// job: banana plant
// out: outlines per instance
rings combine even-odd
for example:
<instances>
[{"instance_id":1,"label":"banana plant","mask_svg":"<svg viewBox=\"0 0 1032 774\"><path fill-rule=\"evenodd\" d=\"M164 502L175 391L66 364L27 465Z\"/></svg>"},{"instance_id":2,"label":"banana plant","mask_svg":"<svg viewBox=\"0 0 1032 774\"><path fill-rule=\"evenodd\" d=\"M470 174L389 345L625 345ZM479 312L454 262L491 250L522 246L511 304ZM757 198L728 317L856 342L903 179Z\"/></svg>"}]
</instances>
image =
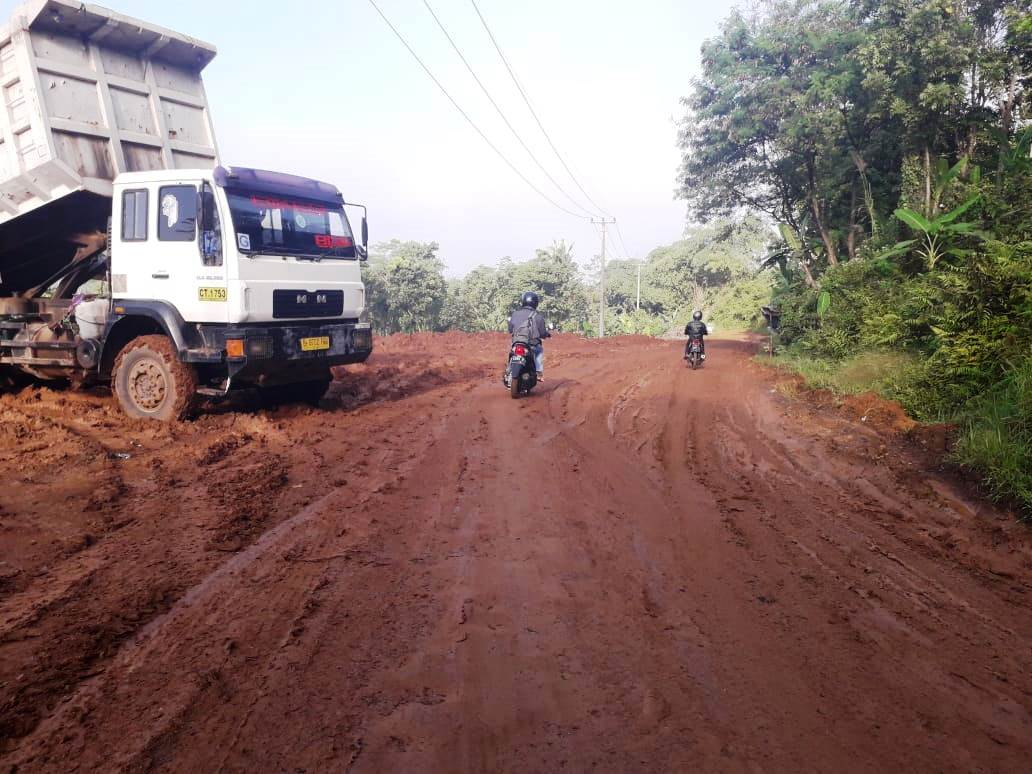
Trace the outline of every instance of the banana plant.
<instances>
[{"instance_id":1,"label":"banana plant","mask_svg":"<svg viewBox=\"0 0 1032 774\"><path fill-rule=\"evenodd\" d=\"M966 257L971 252L957 246L957 242L960 238L967 237L985 238L985 234L977 229L977 224L973 222L959 221L956 220L980 199L981 194L977 194L954 209L930 218L912 209L902 208L896 209L894 213L898 219L920 234L920 238L901 241L888 250L880 254L881 259L907 252L915 245L919 245L917 251L924 259L928 270L934 269L937 263L947 254L959 257Z\"/></svg>"}]
</instances>

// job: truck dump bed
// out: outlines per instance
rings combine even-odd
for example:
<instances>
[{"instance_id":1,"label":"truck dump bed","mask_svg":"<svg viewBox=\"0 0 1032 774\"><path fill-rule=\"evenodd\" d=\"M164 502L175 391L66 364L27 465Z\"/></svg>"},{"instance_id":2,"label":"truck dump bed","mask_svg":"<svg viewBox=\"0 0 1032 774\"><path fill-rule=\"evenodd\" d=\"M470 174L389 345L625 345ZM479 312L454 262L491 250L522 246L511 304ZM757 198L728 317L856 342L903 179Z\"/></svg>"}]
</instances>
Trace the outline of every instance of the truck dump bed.
<instances>
[{"instance_id":1,"label":"truck dump bed","mask_svg":"<svg viewBox=\"0 0 1032 774\"><path fill-rule=\"evenodd\" d=\"M33 0L18 8L0 32L0 203L0 296L22 292L45 280L76 252L78 235L106 229L113 178L120 172L173 168L205 168L217 165L217 147L200 73L217 53L212 45L96 6L68 0Z\"/></svg>"}]
</instances>

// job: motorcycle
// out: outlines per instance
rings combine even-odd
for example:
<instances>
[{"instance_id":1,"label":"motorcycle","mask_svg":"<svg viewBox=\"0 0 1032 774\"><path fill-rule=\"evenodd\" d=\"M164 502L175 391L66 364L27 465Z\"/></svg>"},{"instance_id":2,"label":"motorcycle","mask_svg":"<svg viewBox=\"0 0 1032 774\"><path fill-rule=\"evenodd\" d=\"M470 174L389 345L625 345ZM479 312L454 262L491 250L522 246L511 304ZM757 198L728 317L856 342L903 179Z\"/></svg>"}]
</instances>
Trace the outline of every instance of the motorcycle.
<instances>
[{"instance_id":1,"label":"motorcycle","mask_svg":"<svg viewBox=\"0 0 1032 774\"><path fill-rule=\"evenodd\" d=\"M522 394L529 394L537 382L537 375L535 367L533 351L529 345L521 342L513 342L510 348L508 364L503 375L503 383L510 392L511 398L516 399Z\"/></svg>"},{"instance_id":2,"label":"motorcycle","mask_svg":"<svg viewBox=\"0 0 1032 774\"><path fill-rule=\"evenodd\" d=\"M702 348L702 339L699 337L691 337L686 349L685 358L688 366L693 370L695 370L702 366L704 360Z\"/></svg>"}]
</instances>

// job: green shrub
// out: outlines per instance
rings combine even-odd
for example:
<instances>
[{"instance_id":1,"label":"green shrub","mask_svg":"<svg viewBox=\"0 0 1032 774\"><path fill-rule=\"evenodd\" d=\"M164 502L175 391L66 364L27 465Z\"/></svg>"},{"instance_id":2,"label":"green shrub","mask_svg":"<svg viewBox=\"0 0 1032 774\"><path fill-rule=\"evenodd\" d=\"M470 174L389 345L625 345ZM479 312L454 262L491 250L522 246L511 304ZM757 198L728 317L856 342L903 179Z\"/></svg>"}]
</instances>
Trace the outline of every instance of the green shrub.
<instances>
[{"instance_id":1,"label":"green shrub","mask_svg":"<svg viewBox=\"0 0 1032 774\"><path fill-rule=\"evenodd\" d=\"M955 457L958 462L980 473L990 493L997 497L1013 498L1025 509L1027 517L1032 514L1032 359L1027 359L996 384L970 408L964 417L961 434L955 452Z\"/></svg>"}]
</instances>

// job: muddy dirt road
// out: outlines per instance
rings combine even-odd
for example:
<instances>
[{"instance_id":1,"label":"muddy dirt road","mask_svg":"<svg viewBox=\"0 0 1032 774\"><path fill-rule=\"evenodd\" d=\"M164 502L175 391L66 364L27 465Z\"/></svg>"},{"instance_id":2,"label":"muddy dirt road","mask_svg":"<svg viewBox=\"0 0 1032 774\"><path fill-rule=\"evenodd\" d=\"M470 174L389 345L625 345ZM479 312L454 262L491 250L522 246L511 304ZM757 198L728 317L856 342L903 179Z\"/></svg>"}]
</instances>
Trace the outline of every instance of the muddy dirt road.
<instances>
[{"instance_id":1,"label":"muddy dirt road","mask_svg":"<svg viewBox=\"0 0 1032 774\"><path fill-rule=\"evenodd\" d=\"M385 340L368 367L347 369L320 410L220 411L171 428L127 423L103 396L34 390L0 398L0 767L13 771L608 771L1024 771L1032 757L1032 547L1027 529L956 488L892 433L899 423L876 406L853 413L817 408L773 390L746 342L713 342L708 367L694 374L681 368L677 343L628 338L602 344L562 336L549 349L548 380L530 399L513 402L496 379L504 338L450 334ZM424 362L442 349L454 353L430 369Z\"/></svg>"}]
</instances>

